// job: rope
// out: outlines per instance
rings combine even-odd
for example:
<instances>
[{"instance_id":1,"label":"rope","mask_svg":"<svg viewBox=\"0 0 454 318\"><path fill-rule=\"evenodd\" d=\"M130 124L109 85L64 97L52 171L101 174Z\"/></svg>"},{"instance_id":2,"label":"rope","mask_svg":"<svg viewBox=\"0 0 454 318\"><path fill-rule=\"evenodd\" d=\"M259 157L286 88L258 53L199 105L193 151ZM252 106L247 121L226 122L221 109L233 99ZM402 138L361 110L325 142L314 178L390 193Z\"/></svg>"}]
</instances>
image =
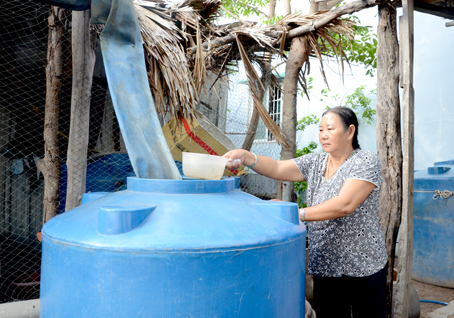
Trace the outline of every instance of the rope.
<instances>
[{"instance_id":1,"label":"rope","mask_svg":"<svg viewBox=\"0 0 454 318\"><path fill-rule=\"evenodd\" d=\"M433 196L433 200L437 200L439 198L447 199L453 195L454 193L450 191L446 190L443 191L437 190L433 191L415 191L413 192L426 193L435 193Z\"/></svg>"}]
</instances>

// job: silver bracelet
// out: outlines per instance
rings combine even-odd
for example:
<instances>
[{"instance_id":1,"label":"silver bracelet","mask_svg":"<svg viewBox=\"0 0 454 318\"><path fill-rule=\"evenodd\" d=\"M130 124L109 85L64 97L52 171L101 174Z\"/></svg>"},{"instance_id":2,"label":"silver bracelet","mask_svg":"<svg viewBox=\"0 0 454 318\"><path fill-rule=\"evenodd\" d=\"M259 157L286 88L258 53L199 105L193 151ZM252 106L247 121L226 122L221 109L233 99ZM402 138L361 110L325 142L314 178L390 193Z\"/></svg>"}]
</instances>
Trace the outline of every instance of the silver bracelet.
<instances>
[{"instance_id":1,"label":"silver bracelet","mask_svg":"<svg viewBox=\"0 0 454 318\"><path fill-rule=\"evenodd\" d=\"M305 220L305 212L304 208L301 208L299 211L300 216L300 220L304 222Z\"/></svg>"}]
</instances>

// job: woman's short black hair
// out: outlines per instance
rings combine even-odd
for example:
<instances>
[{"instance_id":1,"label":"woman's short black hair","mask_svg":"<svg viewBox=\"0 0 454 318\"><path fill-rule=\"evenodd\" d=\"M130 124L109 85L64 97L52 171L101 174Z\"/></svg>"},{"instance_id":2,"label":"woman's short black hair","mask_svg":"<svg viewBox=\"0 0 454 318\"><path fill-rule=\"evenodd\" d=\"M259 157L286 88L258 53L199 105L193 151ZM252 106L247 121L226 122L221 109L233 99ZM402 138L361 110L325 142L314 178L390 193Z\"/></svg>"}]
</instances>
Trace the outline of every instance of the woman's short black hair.
<instances>
[{"instance_id":1,"label":"woman's short black hair","mask_svg":"<svg viewBox=\"0 0 454 318\"><path fill-rule=\"evenodd\" d=\"M353 111L352 109L345 107L339 106L341 107L336 107L328 109L328 110L323 113L322 118L325 114L329 113L333 113L337 114L340 118L343 125L346 130L351 126L349 125L354 125L355 129L355 130L353 138L352 145L354 149L360 149L360 146L358 142L358 120L356 115Z\"/></svg>"}]
</instances>

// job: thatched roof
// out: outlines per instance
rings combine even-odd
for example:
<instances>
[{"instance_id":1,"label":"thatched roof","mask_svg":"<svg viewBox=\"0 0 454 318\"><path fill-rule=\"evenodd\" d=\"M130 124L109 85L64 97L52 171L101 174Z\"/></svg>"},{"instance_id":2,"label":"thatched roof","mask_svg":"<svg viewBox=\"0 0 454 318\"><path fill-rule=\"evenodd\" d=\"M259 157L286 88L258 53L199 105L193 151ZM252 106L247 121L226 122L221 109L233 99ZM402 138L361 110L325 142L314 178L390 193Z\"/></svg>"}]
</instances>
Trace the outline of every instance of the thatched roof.
<instances>
[{"instance_id":1,"label":"thatched roof","mask_svg":"<svg viewBox=\"0 0 454 318\"><path fill-rule=\"evenodd\" d=\"M157 110L161 112L168 112L180 122L181 118L191 118L200 93L204 86L208 69L218 77L214 80L225 80L227 75L232 71L232 63L242 59L247 75L252 94L254 97L254 87L261 84L254 65L261 68L271 63L271 56L280 56L285 59L285 51L289 49L289 42L287 36L290 30L303 26L312 26L324 16L326 12L320 12L310 15L304 15L297 13L288 15L273 25L262 25L250 22L245 22L221 26L213 25L221 7L221 0L187 0L175 6L168 6L160 0L136 1L134 2L140 23L147 63L150 86L156 102ZM353 21L335 17L319 28L314 28L305 34L316 57L320 60L323 74L323 55L327 53L337 57L341 65L345 57L336 34L353 40ZM255 101L260 115L268 129L272 132L278 142L285 144L280 129L270 117L267 111L260 101ZM233 37L233 41L220 45L206 45L206 43L222 43L222 39ZM305 87L304 72L300 76L300 84ZM278 83L272 75L272 83Z\"/></svg>"}]
</instances>

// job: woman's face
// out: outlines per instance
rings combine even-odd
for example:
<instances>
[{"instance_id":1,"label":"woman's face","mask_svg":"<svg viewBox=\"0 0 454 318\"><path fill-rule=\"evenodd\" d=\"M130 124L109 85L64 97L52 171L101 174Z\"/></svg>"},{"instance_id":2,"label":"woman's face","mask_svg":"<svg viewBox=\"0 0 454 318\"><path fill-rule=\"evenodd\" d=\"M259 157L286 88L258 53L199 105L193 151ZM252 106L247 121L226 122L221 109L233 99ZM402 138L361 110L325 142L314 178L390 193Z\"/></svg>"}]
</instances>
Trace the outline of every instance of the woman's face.
<instances>
[{"instance_id":1,"label":"woman's face","mask_svg":"<svg viewBox=\"0 0 454 318\"><path fill-rule=\"evenodd\" d=\"M338 150L343 151L351 149L352 142L351 138L353 137L354 130L354 126L350 125L349 129L345 129L345 128L339 116L333 112L329 112L323 116L319 128L319 141L322 146L323 150L328 153L334 152Z\"/></svg>"}]
</instances>

